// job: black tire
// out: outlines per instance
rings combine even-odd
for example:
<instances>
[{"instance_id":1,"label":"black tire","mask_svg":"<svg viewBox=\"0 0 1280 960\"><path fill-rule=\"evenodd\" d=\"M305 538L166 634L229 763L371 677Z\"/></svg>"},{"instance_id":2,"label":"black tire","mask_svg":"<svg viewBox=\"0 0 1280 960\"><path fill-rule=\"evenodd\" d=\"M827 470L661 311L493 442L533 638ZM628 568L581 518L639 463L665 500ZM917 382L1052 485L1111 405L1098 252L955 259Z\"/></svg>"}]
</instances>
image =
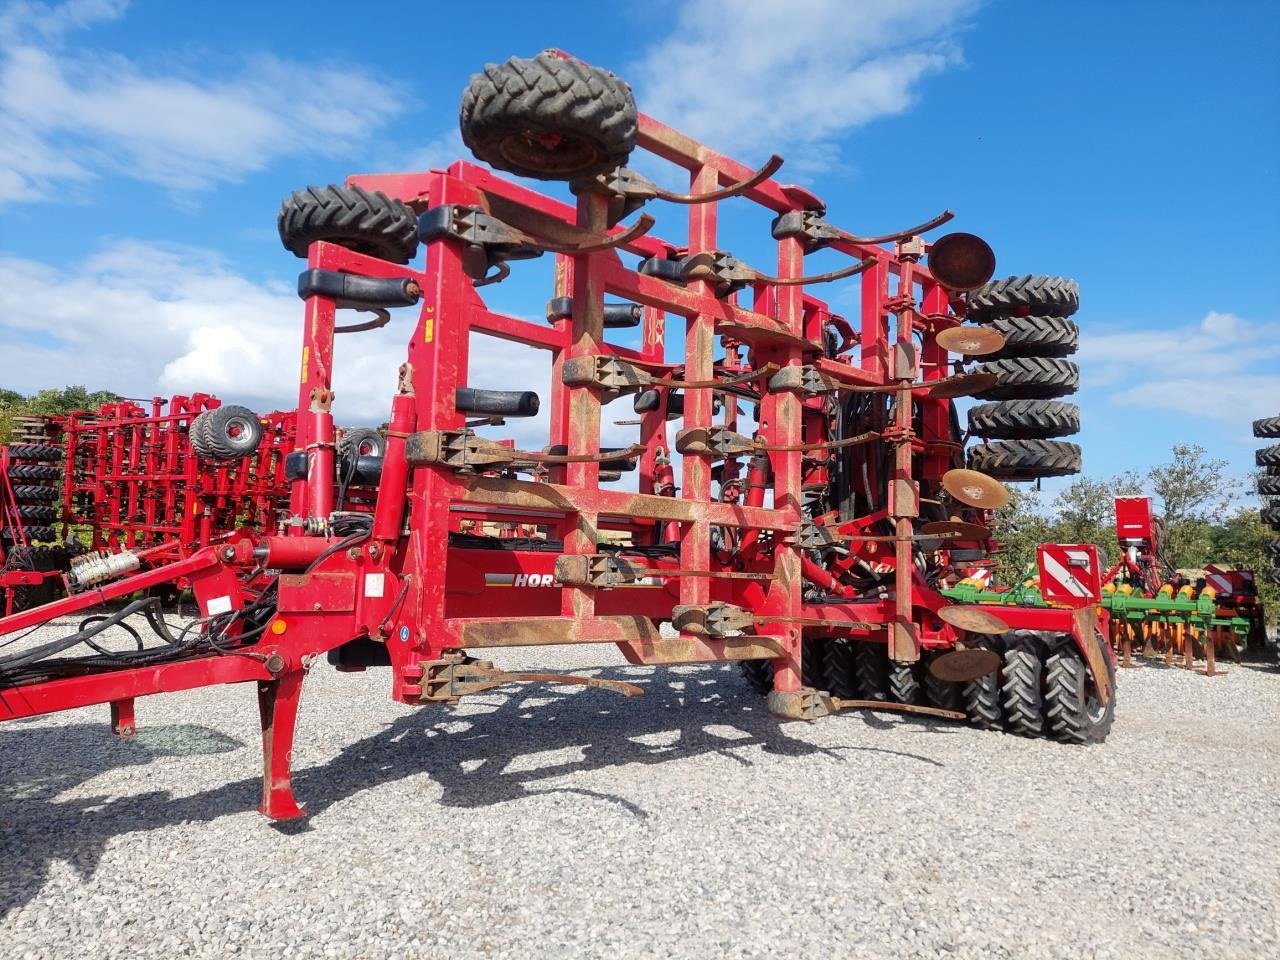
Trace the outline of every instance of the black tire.
<instances>
[{"instance_id":1,"label":"black tire","mask_svg":"<svg viewBox=\"0 0 1280 960\"><path fill-rule=\"evenodd\" d=\"M12 488L13 498L16 503L31 502L51 502L59 499L61 492L57 487L48 486L15 484Z\"/></svg>"},{"instance_id":2,"label":"black tire","mask_svg":"<svg viewBox=\"0 0 1280 960\"><path fill-rule=\"evenodd\" d=\"M1082 454L1079 445L1066 441L1052 440L1011 440L980 444L970 447L967 454L969 468L1001 480L1018 481L1032 480L1042 477L1064 476L1079 473L1082 468Z\"/></svg>"},{"instance_id":3,"label":"black tire","mask_svg":"<svg viewBox=\"0 0 1280 960\"><path fill-rule=\"evenodd\" d=\"M994 317L1033 313L1044 316L1069 317L1079 309L1079 290L1076 281L1058 277L1026 275L988 282L968 295L968 318L982 320Z\"/></svg>"},{"instance_id":4,"label":"black tire","mask_svg":"<svg viewBox=\"0 0 1280 960\"><path fill-rule=\"evenodd\" d=\"M1255 461L1256 465L1264 467L1280 467L1280 444L1260 448L1255 453ZM1272 473L1269 469L1267 472Z\"/></svg>"},{"instance_id":5,"label":"black tire","mask_svg":"<svg viewBox=\"0 0 1280 960\"><path fill-rule=\"evenodd\" d=\"M1073 354L1078 350L1080 333L1078 326L1071 320L1060 317L996 317L991 322L991 327L1005 338L1005 345L997 352L991 355L990 359L999 359L1025 357L1038 357L1061 358Z\"/></svg>"},{"instance_id":6,"label":"black tire","mask_svg":"<svg viewBox=\"0 0 1280 960\"><path fill-rule=\"evenodd\" d=\"M1011 400L980 404L968 410L968 427L971 434L985 438L998 439L1043 439L1077 434L1080 429L1080 411L1076 404L1052 400Z\"/></svg>"},{"instance_id":7,"label":"black tire","mask_svg":"<svg viewBox=\"0 0 1280 960\"><path fill-rule=\"evenodd\" d=\"M56 465L20 463L10 465L8 472L9 478L14 481L37 481L62 479L62 469Z\"/></svg>"},{"instance_id":8,"label":"black tire","mask_svg":"<svg viewBox=\"0 0 1280 960\"><path fill-rule=\"evenodd\" d=\"M980 364L975 368L975 373L989 373L996 376L997 382L993 387L976 395L979 399L994 400L1027 399L1050 399L1075 393L1079 386L1079 368L1074 362L1052 358L1023 357L991 361Z\"/></svg>"},{"instance_id":9,"label":"black tire","mask_svg":"<svg viewBox=\"0 0 1280 960\"><path fill-rule=\"evenodd\" d=\"M1275 565L1280 565L1280 540L1273 540L1264 544L1264 549L1267 554Z\"/></svg>"},{"instance_id":10,"label":"black tire","mask_svg":"<svg viewBox=\"0 0 1280 960\"><path fill-rule=\"evenodd\" d=\"M502 64L487 64L482 72L472 76L462 97L459 118L462 140L477 158L495 168L538 179L564 180L604 173L624 164L636 144L637 111L630 87L611 73L573 59L562 59L547 51L530 59L512 58Z\"/></svg>"},{"instance_id":11,"label":"black tire","mask_svg":"<svg viewBox=\"0 0 1280 960\"><path fill-rule=\"evenodd\" d=\"M740 671L751 687L757 694L766 695L773 689L774 673L774 667L772 661L766 660L747 660L739 662Z\"/></svg>"},{"instance_id":12,"label":"black tire","mask_svg":"<svg viewBox=\"0 0 1280 960\"><path fill-rule=\"evenodd\" d=\"M24 504L15 507L18 516L24 521L45 524L54 522L57 517L57 509L53 506Z\"/></svg>"},{"instance_id":13,"label":"black tire","mask_svg":"<svg viewBox=\"0 0 1280 960\"><path fill-rule=\"evenodd\" d=\"M1276 416L1253 420L1252 428L1254 437L1263 438L1280 438L1280 416Z\"/></svg>"},{"instance_id":14,"label":"black tire","mask_svg":"<svg viewBox=\"0 0 1280 960\"><path fill-rule=\"evenodd\" d=\"M895 702L905 704L922 704L926 695L921 681L922 667L921 662L905 663L890 661L888 668L888 685L889 699Z\"/></svg>"},{"instance_id":15,"label":"black tire","mask_svg":"<svg viewBox=\"0 0 1280 960\"><path fill-rule=\"evenodd\" d=\"M937 655L926 655L925 662L925 668L921 674L925 697L927 704L944 710L963 710L963 692L960 684L942 680L932 674L928 668L929 664Z\"/></svg>"},{"instance_id":16,"label":"black tire","mask_svg":"<svg viewBox=\"0 0 1280 960\"><path fill-rule=\"evenodd\" d=\"M1268 465L1263 468L1264 475L1269 476L1280 476L1280 464L1275 465Z\"/></svg>"},{"instance_id":17,"label":"black tire","mask_svg":"<svg viewBox=\"0 0 1280 960\"><path fill-rule=\"evenodd\" d=\"M858 692L858 699L880 701L889 700L887 650L884 644L867 641L855 641L853 645L855 672L855 686Z\"/></svg>"},{"instance_id":18,"label":"black tire","mask_svg":"<svg viewBox=\"0 0 1280 960\"><path fill-rule=\"evenodd\" d=\"M188 441L195 456L202 460L213 460L213 454L205 437L204 428L207 423L209 411L203 411L192 418L188 425Z\"/></svg>"},{"instance_id":19,"label":"black tire","mask_svg":"<svg viewBox=\"0 0 1280 960\"><path fill-rule=\"evenodd\" d=\"M1002 729L1003 714L1000 695L1000 678L998 669L991 673L978 678L963 685L962 695L965 711L971 724L980 729L998 731ZM977 637L972 645L976 648L992 650L998 653L1002 651L1002 643L998 638L984 635Z\"/></svg>"},{"instance_id":20,"label":"black tire","mask_svg":"<svg viewBox=\"0 0 1280 960\"><path fill-rule=\"evenodd\" d=\"M43 543L56 542L57 538L55 530L52 526L39 525L29 526L24 527L25 536L28 542L38 542ZM0 530L0 539L15 542L20 539L17 531L11 527Z\"/></svg>"},{"instance_id":21,"label":"black tire","mask_svg":"<svg viewBox=\"0 0 1280 960\"><path fill-rule=\"evenodd\" d=\"M384 456L386 448L386 439L377 429L367 428L344 429L337 443L337 450L340 456L344 456L354 448L359 456Z\"/></svg>"},{"instance_id":22,"label":"black tire","mask_svg":"<svg viewBox=\"0 0 1280 960\"><path fill-rule=\"evenodd\" d=\"M822 650L824 671L826 683L824 688L835 697L841 699L858 699L855 672L856 667L853 643L846 639L838 638L825 642Z\"/></svg>"},{"instance_id":23,"label":"black tire","mask_svg":"<svg viewBox=\"0 0 1280 960\"><path fill-rule=\"evenodd\" d=\"M1007 727L1010 732L1029 737L1042 737L1046 729L1045 710L1042 686L1044 641L1037 631L1018 630L1011 633L1007 641L1001 673L1001 699Z\"/></svg>"},{"instance_id":24,"label":"black tire","mask_svg":"<svg viewBox=\"0 0 1280 960\"><path fill-rule=\"evenodd\" d=\"M1257 478L1257 491L1260 495L1269 496L1280 496L1280 476L1273 476L1265 475Z\"/></svg>"},{"instance_id":25,"label":"black tire","mask_svg":"<svg viewBox=\"0 0 1280 960\"><path fill-rule=\"evenodd\" d=\"M1113 695L1105 708L1100 707L1091 688L1088 668L1072 636L1066 634L1051 638L1049 654L1045 662L1045 686L1044 691L1045 715L1050 733L1056 740L1083 745L1105 741L1114 722L1115 702L1114 667L1109 658L1107 664Z\"/></svg>"},{"instance_id":26,"label":"black tire","mask_svg":"<svg viewBox=\"0 0 1280 960\"><path fill-rule=\"evenodd\" d=\"M354 251L398 264L407 263L415 257L418 248L417 217L410 206L379 191L367 191L359 187L330 185L325 187L312 186L295 192L283 201L277 220L278 232L284 248L304 259L312 242L327 241Z\"/></svg>"},{"instance_id":27,"label":"black tire","mask_svg":"<svg viewBox=\"0 0 1280 960\"><path fill-rule=\"evenodd\" d=\"M817 640L806 638L802 640L801 669L801 682L803 687L818 690L825 690L826 679L821 644Z\"/></svg>"},{"instance_id":28,"label":"black tire","mask_svg":"<svg viewBox=\"0 0 1280 960\"><path fill-rule=\"evenodd\" d=\"M1262 508L1260 515L1263 522L1269 524L1274 529L1280 529L1280 504L1272 503Z\"/></svg>"},{"instance_id":29,"label":"black tire","mask_svg":"<svg viewBox=\"0 0 1280 960\"><path fill-rule=\"evenodd\" d=\"M15 443L8 446L10 460L41 461L54 461L60 459L63 455L63 450L58 446L42 444L29 444Z\"/></svg>"},{"instance_id":30,"label":"black tire","mask_svg":"<svg viewBox=\"0 0 1280 960\"><path fill-rule=\"evenodd\" d=\"M262 425L257 415L247 408L237 405L228 405L205 412L199 416L206 418L196 427L200 434L199 444L208 451L208 459L219 461L231 461L252 455L257 449L262 437Z\"/></svg>"}]
</instances>

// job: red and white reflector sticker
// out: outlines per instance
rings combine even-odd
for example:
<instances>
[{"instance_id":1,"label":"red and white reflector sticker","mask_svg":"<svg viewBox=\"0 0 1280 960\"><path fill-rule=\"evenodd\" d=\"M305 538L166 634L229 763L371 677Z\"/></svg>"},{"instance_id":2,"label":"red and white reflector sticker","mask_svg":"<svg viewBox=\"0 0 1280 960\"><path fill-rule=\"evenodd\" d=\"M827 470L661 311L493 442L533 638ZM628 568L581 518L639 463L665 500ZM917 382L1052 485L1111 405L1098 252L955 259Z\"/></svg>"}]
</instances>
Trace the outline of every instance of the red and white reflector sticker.
<instances>
[{"instance_id":1,"label":"red and white reflector sticker","mask_svg":"<svg viewBox=\"0 0 1280 960\"><path fill-rule=\"evenodd\" d=\"M1101 589L1099 563L1096 546L1089 544L1045 544L1038 549L1038 563L1040 575L1040 591L1045 600L1076 606L1084 606L1100 599Z\"/></svg>"}]
</instances>

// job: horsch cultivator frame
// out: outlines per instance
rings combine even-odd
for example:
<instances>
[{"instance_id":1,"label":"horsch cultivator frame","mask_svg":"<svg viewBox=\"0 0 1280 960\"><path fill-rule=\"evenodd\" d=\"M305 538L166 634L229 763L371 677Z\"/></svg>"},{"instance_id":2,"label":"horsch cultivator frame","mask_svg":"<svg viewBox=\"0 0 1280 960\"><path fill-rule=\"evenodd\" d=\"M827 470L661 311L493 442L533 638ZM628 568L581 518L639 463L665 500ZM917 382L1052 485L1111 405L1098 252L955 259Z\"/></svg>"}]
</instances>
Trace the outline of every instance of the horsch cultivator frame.
<instances>
[{"instance_id":1,"label":"horsch cultivator frame","mask_svg":"<svg viewBox=\"0 0 1280 960\"><path fill-rule=\"evenodd\" d=\"M292 488L287 519L276 533L249 530L165 566L116 580L108 569L82 577L83 594L0 621L4 634L181 577L189 579L204 617L178 636L140 600L69 638L0 659L0 716L18 717L108 701L117 732L131 732L135 696L217 683L257 682L264 748L263 812L276 819L298 816L288 762L305 671L324 653L342 669L389 665L392 697L407 704L442 704L511 682L577 683L639 696L633 684L568 674L504 672L471 653L516 645L614 643L634 665L742 661L778 717L811 720L845 707L883 707L1000 724L1002 701L1020 697L1021 731L1081 742L1103 739L1111 722L1113 665L1099 640L1093 594L1054 608L953 606L939 594L957 562L989 547L984 521L1006 493L998 483L967 469L950 398L991 388L993 375L953 372L949 351L978 355L1000 347L1001 337L964 323L967 292L989 280L995 259L978 238L956 233L929 245L920 237L951 215L884 237L859 237L831 225L817 196L774 180L779 158L754 171L635 111L629 89L611 75L554 52L493 67L474 77L461 105L464 140L493 167L572 183L577 202L566 203L465 161L439 172L351 177L345 187L311 188L286 200L279 223L285 245L308 259L299 283L305 313L295 446L284 466ZM338 448L332 409L337 337L385 323L393 307L418 307L392 393L385 444L375 456ZM486 425L537 410L529 392L473 390L466 381L472 331L547 352L552 371L549 443L529 451L483 436ZM546 324L494 311L481 294L521 260L548 252L557 260ZM754 203L774 215L771 273L735 259L717 228L721 203ZM136 611L149 617L161 643L111 656L55 657ZM601 449L601 404L631 394L640 417L634 444ZM804 287L861 273L861 322L849 325ZM621 164L635 147L688 170L688 194L668 192ZM650 214L620 223L655 199L688 207L686 241L659 240ZM537 523L542 539L458 534L460 515L503 526ZM344 477L377 489L367 514L340 508ZM805 255L820 248L843 255L845 267L806 277ZM373 310L375 321L338 324L339 308ZM610 343L607 331L637 327L639 346ZM1007 632L1020 656L1002 663L996 635ZM638 490L607 486L634 466Z\"/></svg>"}]
</instances>

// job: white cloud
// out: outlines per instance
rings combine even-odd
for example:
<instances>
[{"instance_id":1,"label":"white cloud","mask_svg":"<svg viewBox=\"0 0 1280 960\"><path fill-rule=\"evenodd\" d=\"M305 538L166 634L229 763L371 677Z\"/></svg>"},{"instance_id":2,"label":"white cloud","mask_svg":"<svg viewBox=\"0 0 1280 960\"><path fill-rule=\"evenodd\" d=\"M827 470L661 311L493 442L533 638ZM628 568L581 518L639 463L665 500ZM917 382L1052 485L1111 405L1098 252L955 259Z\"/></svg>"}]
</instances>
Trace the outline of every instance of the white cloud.
<instances>
[{"instance_id":1,"label":"white cloud","mask_svg":"<svg viewBox=\"0 0 1280 960\"><path fill-rule=\"evenodd\" d=\"M369 134L399 109L396 89L362 71L284 61L266 54L251 58L230 75L215 79L193 68L188 74L147 72L127 58L103 51L73 55L47 47L15 42L16 37L34 39L32 31L0 30L0 133L7 147L0 157L0 203L41 199L62 183L92 179L101 168L178 191L201 190L219 182L234 182L280 158L300 154L339 155L363 146ZM49 9L47 23L38 16L43 5L17 4L4 9L0 22L19 26L41 22L45 38L123 12L120 4L79 2Z\"/></svg>"},{"instance_id":2,"label":"white cloud","mask_svg":"<svg viewBox=\"0 0 1280 960\"><path fill-rule=\"evenodd\" d=\"M803 146L810 170L833 165L838 154L831 141L879 117L901 113L913 104L920 79L962 62L954 36L966 16L978 7L976 0L902 0L891 4L873 0L798 0L740 3L723 0L696 0L681 7L673 33L650 48L629 74L644 110L722 151L773 150L795 153Z\"/></svg>"},{"instance_id":3,"label":"white cloud","mask_svg":"<svg viewBox=\"0 0 1280 960\"><path fill-rule=\"evenodd\" d=\"M260 410L295 407L303 305L285 284L256 283L234 272L215 252L189 247L162 247L131 241L117 241L73 269L62 271L28 259L0 258L0 341L5 344L4 386L26 392L64 383L79 383L136 397L207 391ZM387 329L340 339L336 383L336 414L353 422L376 423L386 419L411 315L409 311L396 311Z\"/></svg>"},{"instance_id":4,"label":"white cloud","mask_svg":"<svg viewBox=\"0 0 1280 960\"><path fill-rule=\"evenodd\" d=\"M88 27L95 23L119 19L124 14L129 0L70 0L57 4L33 2L29 0L17 0L0 9L0 38L37 35L48 40L56 40L69 30Z\"/></svg>"},{"instance_id":5,"label":"white cloud","mask_svg":"<svg viewBox=\"0 0 1280 960\"><path fill-rule=\"evenodd\" d=\"M232 270L216 252L195 247L157 246L124 239L115 242L73 269L62 271L32 260L0 256L0 343L5 344L0 386L27 392L75 382L137 398L204 392L263 411L296 407L303 312L302 303L287 284L254 282ZM337 337L335 364L335 417L344 424L377 424L387 419L397 376L417 314L413 309L397 309L384 329ZM469 385L481 388L535 390L544 403L538 416L482 430L487 437L512 437L521 449L539 449L549 441L550 353L477 334L470 350ZM615 427L611 421L633 417L630 396L604 410L602 436L605 446L626 446L639 435L635 427ZM339 323L367 317L343 312Z\"/></svg>"},{"instance_id":6,"label":"white cloud","mask_svg":"<svg viewBox=\"0 0 1280 960\"><path fill-rule=\"evenodd\" d=\"M1108 407L1119 410L1129 407L1180 413L1237 427L1251 419L1275 413L1280 407L1280 376L1275 372L1280 353L1280 323L1251 321L1230 313L1211 311L1197 323L1159 329L1088 332L1082 339L1079 355L1084 388L1109 394Z\"/></svg>"}]
</instances>

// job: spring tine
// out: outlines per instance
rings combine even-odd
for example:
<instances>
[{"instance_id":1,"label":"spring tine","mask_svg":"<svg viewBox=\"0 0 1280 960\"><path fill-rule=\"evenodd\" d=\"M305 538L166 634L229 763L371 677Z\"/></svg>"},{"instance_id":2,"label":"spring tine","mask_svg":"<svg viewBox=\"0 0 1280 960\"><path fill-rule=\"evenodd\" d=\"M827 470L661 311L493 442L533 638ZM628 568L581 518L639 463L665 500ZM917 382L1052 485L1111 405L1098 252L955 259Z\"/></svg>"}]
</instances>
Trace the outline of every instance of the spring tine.
<instances>
[{"instance_id":1,"label":"spring tine","mask_svg":"<svg viewBox=\"0 0 1280 960\"><path fill-rule=\"evenodd\" d=\"M778 364L770 362L755 370L748 371L735 377L723 379L715 379L703 381L688 381L672 379L652 379L652 386L682 389L715 389L747 383L758 378L768 376L780 369Z\"/></svg>"},{"instance_id":2,"label":"spring tine","mask_svg":"<svg viewBox=\"0 0 1280 960\"><path fill-rule=\"evenodd\" d=\"M679 204L697 204L722 200L738 195L768 179L782 167L784 160L774 153L761 168L748 178L720 189L700 194L678 194L656 186L651 187L656 198Z\"/></svg>"},{"instance_id":3,"label":"spring tine","mask_svg":"<svg viewBox=\"0 0 1280 960\"><path fill-rule=\"evenodd\" d=\"M622 246L646 234L655 224L655 219L647 214L642 214L632 226L617 235L584 235L582 243L573 244L557 243L529 234L524 234L529 240L530 244L552 252L567 254L584 254L598 252Z\"/></svg>"},{"instance_id":4,"label":"spring tine","mask_svg":"<svg viewBox=\"0 0 1280 960\"><path fill-rule=\"evenodd\" d=\"M876 257L868 257L849 267L818 275L793 278L778 278L757 273L758 281L773 285L786 286L804 285L829 282L855 275L868 269L878 262Z\"/></svg>"},{"instance_id":5,"label":"spring tine","mask_svg":"<svg viewBox=\"0 0 1280 960\"><path fill-rule=\"evenodd\" d=\"M837 231L842 239L849 242L861 244L880 244L905 240L924 233L944 224L954 218L954 213L948 209L925 223L898 232L872 237L860 237L841 231Z\"/></svg>"}]
</instances>

